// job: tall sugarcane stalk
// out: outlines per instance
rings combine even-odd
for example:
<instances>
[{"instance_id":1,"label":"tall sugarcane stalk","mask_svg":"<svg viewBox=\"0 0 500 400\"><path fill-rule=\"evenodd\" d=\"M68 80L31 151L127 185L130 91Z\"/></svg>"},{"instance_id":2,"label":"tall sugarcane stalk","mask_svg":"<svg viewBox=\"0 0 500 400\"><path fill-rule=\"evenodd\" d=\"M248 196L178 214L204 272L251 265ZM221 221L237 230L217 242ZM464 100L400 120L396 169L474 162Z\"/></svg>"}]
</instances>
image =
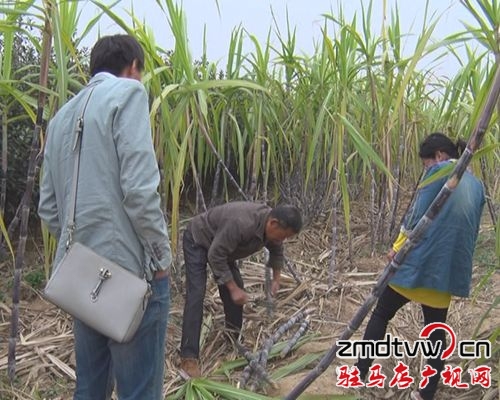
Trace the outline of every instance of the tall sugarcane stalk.
<instances>
[{"instance_id":1,"label":"tall sugarcane stalk","mask_svg":"<svg viewBox=\"0 0 500 400\"><path fill-rule=\"evenodd\" d=\"M8 145L7 147L8 139L8 122L7 124L8 116L8 108L9 107L5 106L0 109L2 132L2 142L1 157L2 155L1 168L2 174L0 182L0 216L4 218L4 214L6 202L7 183L8 163Z\"/></svg>"},{"instance_id":2,"label":"tall sugarcane stalk","mask_svg":"<svg viewBox=\"0 0 500 400\"><path fill-rule=\"evenodd\" d=\"M393 236L394 230L396 223L396 218L400 195L401 188L401 184L403 176L401 165L401 160L403 159L404 149L404 138L403 134L405 122L400 128L399 142L397 159L395 167L394 176L398 178L395 187L395 192L393 193L390 213L391 217L389 222L388 231L387 230L389 239ZM406 114L402 111L402 118L404 121Z\"/></svg>"},{"instance_id":3,"label":"tall sugarcane stalk","mask_svg":"<svg viewBox=\"0 0 500 400\"><path fill-rule=\"evenodd\" d=\"M337 252L338 232L337 211L338 195L337 197L338 189L338 176L337 176L334 183L332 196L333 198L333 202L331 214L331 221L332 225L331 232L332 237L331 242L331 251L329 264L328 275L328 287L330 290L333 286L335 273L337 268L337 264L336 259Z\"/></svg>"},{"instance_id":4,"label":"tall sugarcane stalk","mask_svg":"<svg viewBox=\"0 0 500 400\"><path fill-rule=\"evenodd\" d=\"M399 227L401 228L408 213L413 207L416 199L417 190L422 183L424 179L425 175L425 169L422 169L422 171L414 187L412 192L412 196L409 201L405 210L400 219ZM393 229L391 229L390 234L390 238L389 242L394 243L398 236L400 232L400 230L394 231L393 233Z\"/></svg>"},{"instance_id":5,"label":"tall sugarcane stalk","mask_svg":"<svg viewBox=\"0 0 500 400\"><path fill-rule=\"evenodd\" d=\"M481 170L483 179L483 184L485 191L486 198L486 202L492 221L493 226L496 227L497 225L497 217L494 204L493 203L490 188L489 190L489 186L487 183L486 184L488 175L486 169L486 163L484 159L483 157L480 162L481 166Z\"/></svg>"},{"instance_id":6,"label":"tall sugarcane stalk","mask_svg":"<svg viewBox=\"0 0 500 400\"><path fill-rule=\"evenodd\" d=\"M479 148L497 103L500 92L500 69L497 65L495 76L483 110L464 151L444 185L438 194L410 234L404 245L384 269L371 293L353 317L338 340L347 340L358 329L368 313L387 286L389 281L398 270L406 256L421 239L459 183L470 162L475 151ZM294 400L320 375L325 371L335 358L338 350L337 341L333 346L310 373L286 396L284 400Z\"/></svg>"},{"instance_id":7,"label":"tall sugarcane stalk","mask_svg":"<svg viewBox=\"0 0 500 400\"><path fill-rule=\"evenodd\" d=\"M22 205L24 202L24 194L23 197L20 202L12 219L8 226L7 231L7 239L12 237L15 232L15 231L19 225ZM5 238L2 236L0 239L0 247L3 247Z\"/></svg>"},{"instance_id":8,"label":"tall sugarcane stalk","mask_svg":"<svg viewBox=\"0 0 500 400\"><path fill-rule=\"evenodd\" d=\"M265 280L264 285L266 300L266 310L269 317L273 317L274 307L274 303L272 293L271 291L272 289L271 268L267 267L269 260L269 250L264 247L264 255L265 275Z\"/></svg>"},{"instance_id":9,"label":"tall sugarcane stalk","mask_svg":"<svg viewBox=\"0 0 500 400\"><path fill-rule=\"evenodd\" d=\"M291 262L287 259L285 259L285 265L290 273L297 284L298 285L302 284L302 281L298 275L297 272ZM309 290L306 290L305 294L308 299L311 299L312 296Z\"/></svg>"},{"instance_id":10,"label":"tall sugarcane stalk","mask_svg":"<svg viewBox=\"0 0 500 400\"><path fill-rule=\"evenodd\" d=\"M196 213L200 212L199 211L199 207L201 206L203 212L207 211L207 208L203 193L202 187L200 181L194 158L194 150L193 141L190 135L187 140L188 140L188 149L190 158L193 177L196 189Z\"/></svg>"},{"instance_id":11,"label":"tall sugarcane stalk","mask_svg":"<svg viewBox=\"0 0 500 400\"><path fill-rule=\"evenodd\" d=\"M2 173L0 183L0 217L5 218L5 214L7 186L8 162L8 129L9 109L8 92L0 91L2 99L0 108L1 128L2 130L1 135L2 139L1 148L1 169ZM14 30L6 30L2 32L2 56L0 59L0 74L2 81L9 82L12 77L14 47L14 43L16 31ZM12 14L7 14L6 19L3 23L15 26L18 18L17 11L17 5L14 5Z\"/></svg>"},{"instance_id":12,"label":"tall sugarcane stalk","mask_svg":"<svg viewBox=\"0 0 500 400\"><path fill-rule=\"evenodd\" d=\"M220 162L217 162L214 176L212 189L210 202L209 207L215 205L218 195L218 191L220 183L221 177L222 168ZM224 143L226 142L226 136L225 131L226 123L221 123L221 142ZM227 150L226 154L227 154L229 158L231 153L230 148L230 142L231 141L227 140ZM228 118L226 113L223 118L224 122ZM229 166L229 161L227 163Z\"/></svg>"},{"instance_id":13,"label":"tall sugarcane stalk","mask_svg":"<svg viewBox=\"0 0 500 400\"><path fill-rule=\"evenodd\" d=\"M226 174L230 182L234 186L245 201L249 200L248 196L245 193L231 173L228 168L225 164L223 159L213 143L210 137L204 122L205 120L199 106L197 106L198 117L200 122L199 126L205 140L210 149L217 159L218 163Z\"/></svg>"},{"instance_id":14,"label":"tall sugarcane stalk","mask_svg":"<svg viewBox=\"0 0 500 400\"><path fill-rule=\"evenodd\" d=\"M28 168L26 187L25 192L22 198L19 241L16 252L13 288L12 311L11 315L8 357L8 375L11 382L14 380L16 367L16 342L18 334L19 314L20 284L26 244L31 201L37 168L42 158L40 154L40 136L42 131L43 117L43 112L46 100L46 93L41 89L38 95L36 120L34 128ZM47 87L48 76L52 37L49 17L50 13L50 2L48 2L43 33L41 63L39 84L42 89Z\"/></svg>"}]
</instances>

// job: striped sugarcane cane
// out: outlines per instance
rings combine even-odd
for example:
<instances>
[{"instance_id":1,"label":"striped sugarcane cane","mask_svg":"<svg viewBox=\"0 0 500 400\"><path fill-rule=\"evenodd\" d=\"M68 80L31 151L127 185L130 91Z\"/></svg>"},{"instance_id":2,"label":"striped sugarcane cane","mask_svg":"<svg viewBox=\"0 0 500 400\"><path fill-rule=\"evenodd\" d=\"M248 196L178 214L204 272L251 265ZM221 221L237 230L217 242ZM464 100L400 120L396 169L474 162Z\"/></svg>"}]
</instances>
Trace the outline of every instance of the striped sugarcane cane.
<instances>
[{"instance_id":1,"label":"striped sugarcane cane","mask_svg":"<svg viewBox=\"0 0 500 400\"><path fill-rule=\"evenodd\" d=\"M11 315L8 357L8 375L11 382L14 380L16 368L16 342L18 334L20 288L22 268L24 261L25 248L26 244L31 201L36 172L41 161L40 150L40 134L42 130L43 118L43 113L46 100L46 92L41 89L38 95L36 120L33 132L25 193L22 198L19 240L16 251L14 275L13 288L12 311ZM47 86L52 37L50 21L47 13L43 34L40 76L40 88L46 88Z\"/></svg>"},{"instance_id":2,"label":"striped sugarcane cane","mask_svg":"<svg viewBox=\"0 0 500 400\"><path fill-rule=\"evenodd\" d=\"M264 382L270 384L273 388L276 386L269 376L266 370L268 358L272 348L287 331L296 323L301 322L301 328L305 320L308 319L311 310L307 309L295 314L287 321L280 326L270 338L266 339L261 350L254 354L244 349L241 345L237 344L239 352L242 353L249 363L244 369L240 378L238 386L243 388L247 386L248 382L253 378L253 381L250 387L250 390L255 391L258 385L260 385ZM297 340L299 339L306 329L303 329Z\"/></svg>"},{"instance_id":3,"label":"striped sugarcane cane","mask_svg":"<svg viewBox=\"0 0 500 400\"><path fill-rule=\"evenodd\" d=\"M244 357L248 360L248 365L244 369L241 375L239 380L238 387L244 388L251 379L253 377L262 382L263 381L269 384L273 387L276 387L276 384L271 379L265 368L259 363L260 353L254 354L249 351L244 351Z\"/></svg>"},{"instance_id":4,"label":"striped sugarcane cane","mask_svg":"<svg viewBox=\"0 0 500 400\"><path fill-rule=\"evenodd\" d=\"M309 316L306 316L304 320L301 323L298 329L293 336L287 343L287 344L283 349L280 354L280 355L283 359L291 350L297 343L300 339L306 332L308 329L310 324L310 320Z\"/></svg>"},{"instance_id":5,"label":"striped sugarcane cane","mask_svg":"<svg viewBox=\"0 0 500 400\"><path fill-rule=\"evenodd\" d=\"M500 68L497 67L488 96L481 114L468 142L465 150L457 162L447 181L410 234L404 245L384 269L371 293L350 321L338 340L348 340L359 327L378 298L385 289L388 283L408 254L421 239L442 208L445 203L459 183L475 151L479 148L497 103L500 92ZM336 357L338 347L335 343L318 364L305 378L294 387L284 400L294 400L320 375L326 370Z\"/></svg>"}]
</instances>

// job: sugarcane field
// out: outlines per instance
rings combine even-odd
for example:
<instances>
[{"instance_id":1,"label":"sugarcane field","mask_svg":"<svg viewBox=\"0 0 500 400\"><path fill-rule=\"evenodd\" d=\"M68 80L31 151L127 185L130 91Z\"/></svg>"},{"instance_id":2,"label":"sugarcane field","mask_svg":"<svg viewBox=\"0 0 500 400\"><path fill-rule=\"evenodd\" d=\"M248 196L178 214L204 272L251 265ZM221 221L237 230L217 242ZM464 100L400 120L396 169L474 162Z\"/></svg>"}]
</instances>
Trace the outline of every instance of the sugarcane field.
<instances>
[{"instance_id":1,"label":"sugarcane field","mask_svg":"<svg viewBox=\"0 0 500 400\"><path fill-rule=\"evenodd\" d=\"M298 400L500 400L500 0L362 0L266 1L126 0L0 0L0 400L182 400Z\"/></svg>"}]
</instances>

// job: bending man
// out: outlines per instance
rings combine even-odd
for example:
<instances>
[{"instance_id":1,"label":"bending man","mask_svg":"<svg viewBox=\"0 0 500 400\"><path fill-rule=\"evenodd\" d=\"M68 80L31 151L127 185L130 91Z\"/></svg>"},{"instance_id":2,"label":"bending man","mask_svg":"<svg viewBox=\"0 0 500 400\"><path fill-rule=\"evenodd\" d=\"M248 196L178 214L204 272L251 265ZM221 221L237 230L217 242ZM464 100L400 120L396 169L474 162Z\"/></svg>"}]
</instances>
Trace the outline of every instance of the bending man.
<instances>
[{"instance_id":1,"label":"bending man","mask_svg":"<svg viewBox=\"0 0 500 400\"><path fill-rule=\"evenodd\" d=\"M300 212L296 207L288 205L279 206L273 209L263 204L248 202L232 202L211 209L193 218L184 233L183 245L186 273L186 299L184 311L181 347L181 368L191 377L201 376L199 365L199 345L203 314L203 304L206 288L207 270L206 266L208 261L212 269L224 307L226 327L236 340L241 330L243 306L248 300L240 273L235 261L249 256L265 247L269 250L269 261L267 266L273 269L271 292L273 296L277 293L280 283L280 271L284 262L282 242L286 239L298 233L303 225Z\"/></svg>"}]
</instances>

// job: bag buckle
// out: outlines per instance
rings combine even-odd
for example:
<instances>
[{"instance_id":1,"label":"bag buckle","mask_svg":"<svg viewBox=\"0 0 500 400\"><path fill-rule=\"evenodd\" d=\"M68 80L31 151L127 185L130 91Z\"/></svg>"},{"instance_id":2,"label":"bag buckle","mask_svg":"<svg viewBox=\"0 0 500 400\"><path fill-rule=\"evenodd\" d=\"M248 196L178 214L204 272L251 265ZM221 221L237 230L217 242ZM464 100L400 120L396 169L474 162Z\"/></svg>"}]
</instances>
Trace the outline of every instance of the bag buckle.
<instances>
[{"instance_id":1,"label":"bag buckle","mask_svg":"<svg viewBox=\"0 0 500 400\"><path fill-rule=\"evenodd\" d=\"M148 304L149 298L151 297L152 293L151 285L148 282L147 284L147 290L144 296L143 301L143 310L145 310Z\"/></svg>"},{"instance_id":2,"label":"bag buckle","mask_svg":"<svg viewBox=\"0 0 500 400\"><path fill-rule=\"evenodd\" d=\"M104 283L104 281L111 277L111 273L108 269L102 268L101 268L99 272L99 282L97 283L95 287L90 294L90 297L92 302L96 302L103 283Z\"/></svg>"},{"instance_id":3,"label":"bag buckle","mask_svg":"<svg viewBox=\"0 0 500 400\"><path fill-rule=\"evenodd\" d=\"M66 242L66 250L68 250L72 244L73 242L73 234L75 227L74 223L69 223L68 226L68 236Z\"/></svg>"}]
</instances>

